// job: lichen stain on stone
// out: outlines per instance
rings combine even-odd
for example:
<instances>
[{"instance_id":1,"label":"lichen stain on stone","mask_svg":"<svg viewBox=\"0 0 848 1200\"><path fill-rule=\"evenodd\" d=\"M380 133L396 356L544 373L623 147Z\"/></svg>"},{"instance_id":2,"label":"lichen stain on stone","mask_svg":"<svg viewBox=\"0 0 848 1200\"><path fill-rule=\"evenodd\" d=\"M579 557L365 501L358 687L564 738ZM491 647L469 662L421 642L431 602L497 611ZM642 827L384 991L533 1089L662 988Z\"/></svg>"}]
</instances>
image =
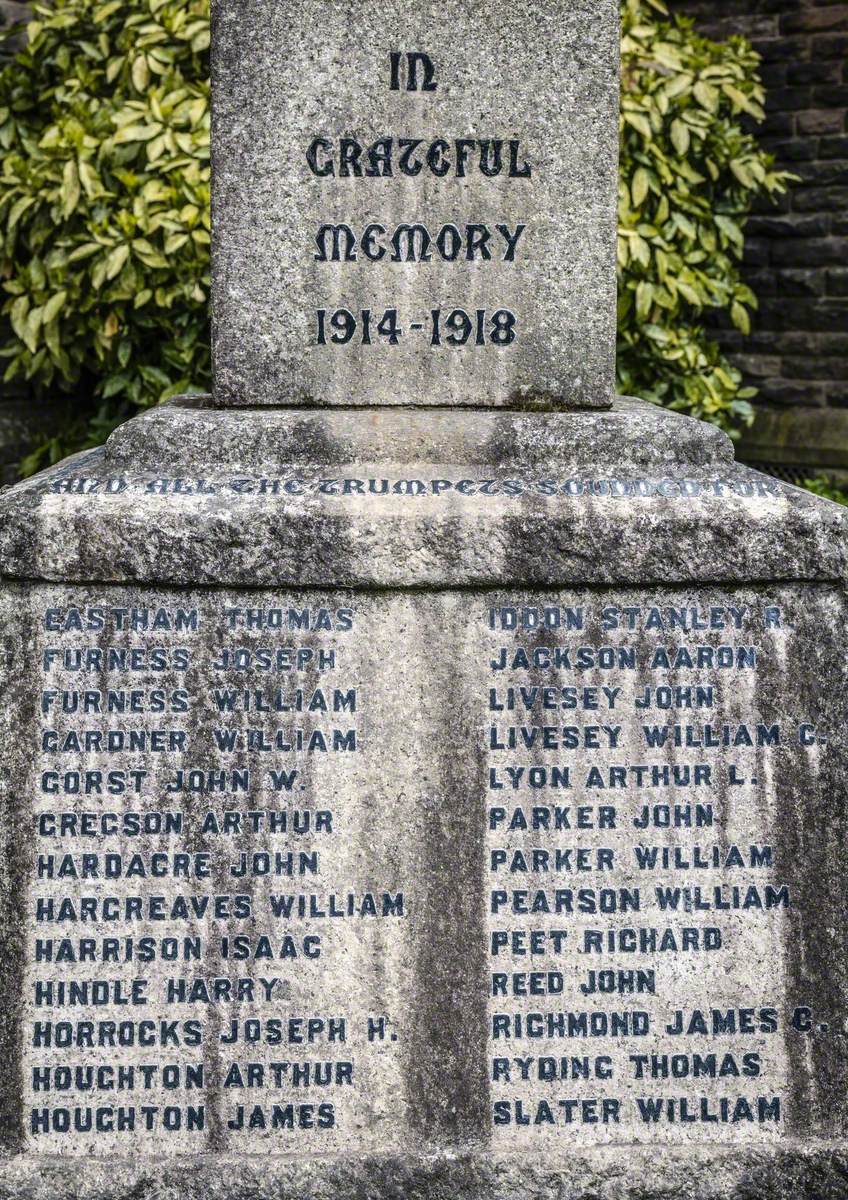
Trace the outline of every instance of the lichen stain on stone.
<instances>
[{"instance_id":1,"label":"lichen stain on stone","mask_svg":"<svg viewBox=\"0 0 848 1200\"><path fill-rule=\"evenodd\" d=\"M485 880L485 828L486 774L483 748L472 741L477 699L471 694L460 656L463 618L445 598L428 599L424 608L447 642L428 670L426 654L420 656L421 669L427 671L423 689L431 704L427 719L432 729L428 756L433 778L420 793L415 835L421 862L414 949L414 1014L406 1054L410 1119L422 1144L457 1149L487 1141L489 1125L487 1031ZM467 746L469 751L458 756L455 744Z\"/></svg>"}]
</instances>

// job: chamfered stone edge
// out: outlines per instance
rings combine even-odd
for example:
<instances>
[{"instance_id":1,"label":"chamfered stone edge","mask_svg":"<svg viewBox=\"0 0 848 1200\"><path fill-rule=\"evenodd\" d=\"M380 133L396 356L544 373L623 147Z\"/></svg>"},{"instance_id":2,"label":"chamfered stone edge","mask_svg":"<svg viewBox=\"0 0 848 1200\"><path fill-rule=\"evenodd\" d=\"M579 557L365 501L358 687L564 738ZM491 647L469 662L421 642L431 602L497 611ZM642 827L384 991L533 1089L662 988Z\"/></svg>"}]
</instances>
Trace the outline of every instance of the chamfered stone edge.
<instances>
[{"instance_id":1,"label":"chamfered stone edge","mask_svg":"<svg viewBox=\"0 0 848 1200\"><path fill-rule=\"evenodd\" d=\"M9 578L80 581L312 586L415 587L606 585L615 583L842 579L848 562L847 515L842 507L733 463L731 442L712 426L625 398L610 412L588 414L347 411L299 413L288 410L223 413L194 400L151 411L125 424L103 449L84 452L1 494L0 572Z\"/></svg>"}]
</instances>

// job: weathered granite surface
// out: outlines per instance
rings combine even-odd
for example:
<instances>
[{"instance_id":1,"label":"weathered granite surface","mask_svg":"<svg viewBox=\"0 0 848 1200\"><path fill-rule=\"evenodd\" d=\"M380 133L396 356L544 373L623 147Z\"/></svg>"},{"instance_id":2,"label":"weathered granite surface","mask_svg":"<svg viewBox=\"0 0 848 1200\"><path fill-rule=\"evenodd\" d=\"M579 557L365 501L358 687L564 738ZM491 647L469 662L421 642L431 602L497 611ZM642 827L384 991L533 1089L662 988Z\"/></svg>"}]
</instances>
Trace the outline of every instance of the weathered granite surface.
<instances>
[{"instance_id":1,"label":"weathered granite surface","mask_svg":"<svg viewBox=\"0 0 848 1200\"><path fill-rule=\"evenodd\" d=\"M614 365L619 10L617 0L572 0L567 4L519 0L498 8L456 0L297 0L245 0L237 5L219 0L213 4L213 332L216 403L227 405L464 405L488 407L537 402L573 407L607 405L612 398ZM434 78L417 62L416 90L409 90L408 53L429 56ZM331 229L346 227L334 257ZM420 226L414 249L406 245L411 226Z\"/></svg>"},{"instance_id":2,"label":"weathered granite surface","mask_svg":"<svg viewBox=\"0 0 848 1200\"><path fill-rule=\"evenodd\" d=\"M731 462L731 444L717 430L640 402L626 400L607 413L542 414L438 412L221 412L176 406L153 411L118 429L106 448L77 455L4 495L0 545L6 575L20 578L265 585L408 587L520 584L547 585L842 578L845 570L845 510Z\"/></svg>"},{"instance_id":3,"label":"weathered granite surface","mask_svg":"<svg viewBox=\"0 0 848 1200\"><path fill-rule=\"evenodd\" d=\"M0 1197L12 1200L215 1200L829 1200L848 1196L848 968L844 873L847 762L846 510L739 466L719 431L631 399L613 401L617 12L616 0L508 4L213 0L215 397L180 399L125 424L108 442L0 495Z\"/></svg>"},{"instance_id":4,"label":"weathered granite surface","mask_svg":"<svg viewBox=\"0 0 848 1200\"><path fill-rule=\"evenodd\" d=\"M688 1147L684 1152L652 1149L619 1148L591 1153L570 1150L558 1157L542 1156L529 1162L523 1156L490 1154L470 1156L320 1159L300 1162L267 1156L150 1162L20 1159L0 1168L0 1183L15 1200L51 1200L71 1186L75 1200L279 1200L439 1200L456 1197L471 1200L593 1200L793 1200L842 1200L848 1191L848 1160L841 1146L805 1142L790 1149L735 1151Z\"/></svg>"},{"instance_id":5,"label":"weathered granite surface","mask_svg":"<svg viewBox=\"0 0 848 1200\"><path fill-rule=\"evenodd\" d=\"M530 411L394 408L317 410L271 409L249 411L216 408L211 396L183 396L149 410L115 430L106 444L109 464L157 471L195 467L202 470L222 459L230 469L272 467L282 464L419 463L451 462L502 467L578 467L582 464L652 468L732 464L733 444L719 429L633 398L617 397L607 411L541 412Z\"/></svg>"},{"instance_id":6,"label":"weathered granite surface","mask_svg":"<svg viewBox=\"0 0 848 1200\"><path fill-rule=\"evenodd\" d=\"M842 885L846 776L845 515L840 508L737 466L717 431L628 400L601 414L509 413L222 413L193 401L138 418L108 444L0 495L4 688L0 825L8 868L0 890L4 961L2 1135L10 1156L0 1167L0 1195L34 1199L64 1187L83 1200L209 1196L462 1200L782 1200L845 1195L845 918ZM345 1042L269 1044L247 1032L293 1016L345 1019ZM326 1086L244 1084L245 1071L281 1062L352 1064ZM151 1046L68 1043L57 1029L107 1020L160 1029ZM64 1070L116 1067L174 1072L115 1092L65 1084ZM143 1006L66 1001L45 987L142 983ZM185 924L170 905L180 897L249 896L250 917L237 917L232 901ZM130 814L180 813L180 828L141 836L98 824ZM331 895L376 896L383 918L330 919ZM572 1036L516 1034L533 1012L578 1020ZM269 937L269 959L230 957L221 938ZM310 820L301 834L249 827L248 811ZM317 896L314 914L275 918L272 896ZM665 948L625 945L632 928L654 930ZM160 1044L162 1020L179 1022L180 1038ZM217 830L229 811L246 824L226 837ZM134 1111L132 1132L115 1128L119 1109ZM184 937L200 938L199 957L186 957ZM596 933L626 940L591 950ZM135 895L143 909L130 920L124 903ZM62 812L78 823L56 836ZM389 1022L370 1039L368 1019Z\"/></svg>"},{"instance_id":7,"label":"weathered granite surface","mask_svg":"<svg viewBox=\"0 0 848 1200\"><path fill-rule=\"evenodd\" d=\"M8 951L7 969L21 988L4 1061L21 1071L20 1134L10 1111L7 1132L15 1147L77 1155L277 1151L298 1155L511 1152L535 1156L575 1143L778 1145L786 1138L841 1136L846 1124L844 1019L848 964L833 952L846 934L843 898L846 661L826 635L846 620L842 587L823 584L528 590L393 592L7 584L0 602L10 640L6 682L21 698L6 787L7 846L16 874L6 905L27 935ZM294 1062L329 1064L322 1083L294 1082ZM223 817L248 811L262 822L227 830ZM110 1072L99 1086L72 1082L85 1069ZM286 1062L281 1082L272 1083L269 1061ZM117 1067L137 1073L115 1091ZM269 813L285 814L286 828L271 828ZM139 835L139 813L154 823Z\"/></svg>"}]
</instances>

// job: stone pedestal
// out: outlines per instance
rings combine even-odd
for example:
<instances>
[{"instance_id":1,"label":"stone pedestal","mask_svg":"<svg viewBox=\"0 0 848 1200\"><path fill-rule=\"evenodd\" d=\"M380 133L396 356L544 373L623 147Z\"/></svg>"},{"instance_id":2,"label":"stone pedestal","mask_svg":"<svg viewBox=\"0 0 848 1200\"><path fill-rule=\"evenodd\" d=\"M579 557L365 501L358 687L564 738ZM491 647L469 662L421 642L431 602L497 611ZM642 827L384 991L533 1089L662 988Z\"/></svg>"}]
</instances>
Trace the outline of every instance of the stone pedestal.
<instances>
[{"instance_id":1,"label":"stone pedestal","mask_svg":"<svg viewBox=\"0 0 848 1200\"><path fill-rule=\"evenodd\" d=\"M4 641L0 745L0 1134L0 1194L13 1200L69 1194L84 1200L731 1200L809 1200L845 1194L846 925L841 857L845 831L845 512L738 465L719 431L631 399L613 400L618 0L491 6L436 0L214 0L213 228L214 396L170 403L117 429L104 449L79 455L0 496L0 604Z\"/></svg>"},{"instance_id":2,"label":"stone pedestal","mask_svg":"<svg viewBox=\"0 0 848 1200\"><path fill-rule=\"evenodd\" d=\"M845 515L835 506L734 464L729 442L713 428L623 399L605 413L220 412L197 401L172 404L121 427L103 451L87 452L6 493L1 503L6 705L3 710L3 1131L10 1157L0 1169L4 1196L205 1196L546 1198L839 1196L845 1174L845 928L841 858L845 818Z\"/></svg>"},{"instance_id":3,"label":"stone pedestal","mask_svg":"<svg viewBox=\"0 0 848 1200\"><path fill-rule=\"evenodd\" d=\"M216 403L238 407L288 404L516 407L521 404L607 406L614 386L619 0L569 0L568 5L516 0L496 11L457 0L297 0L213 0L213 353Z\"/></svg>"}]
</instances>

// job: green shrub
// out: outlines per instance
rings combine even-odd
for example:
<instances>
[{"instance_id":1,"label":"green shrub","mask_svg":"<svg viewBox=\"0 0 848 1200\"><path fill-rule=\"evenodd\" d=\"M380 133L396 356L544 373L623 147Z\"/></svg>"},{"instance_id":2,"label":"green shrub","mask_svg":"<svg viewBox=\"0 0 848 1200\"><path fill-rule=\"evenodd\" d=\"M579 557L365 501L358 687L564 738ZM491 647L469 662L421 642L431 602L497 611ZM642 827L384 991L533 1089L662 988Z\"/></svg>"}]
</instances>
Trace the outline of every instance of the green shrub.
<instances>
[{"instance_id":1,"label":"green shrub","mask_svg":"<svg viewBox=\"0 0 848 1200\"><path fill-rule=\"evenodd\" d=\"M756 71L759 58L741 36L719 44L696 35L689 20L669 20L662 0L623 0L621 134L618 258L619 276L618 386L622 390L714 422L733 434L754 415L748 401L754 394L699 322L706 310L725 310L736 327L747 334L756 298L739 276L745 218L757 196L783 191L790 177L773 171L771 158L758 149L754 136L742 128L742 115L762 120L764 92Z\"/></svg>"},{"instance_id":2,"label":"green shrub","mask_svg":"<svg viewBox=\"0 0 848 1200\"><path fill-rule=\"evenodd\" d=\"M80 395L84 423L47 449L54 458L81 440L98 440L126 413L180 391L207 385L210 377L208 334L209 253L209 32L207 0L58 0L36 5L26 50L0 72L0 143L4 158L0 187L0 248L6 316L11 327L0 352L6 361L5 378L28 380L36 391L58 387ZM34 469L43 453L26 464Z\"/></svg>"},{"instance_id":3,"label":"green shrub","mask_svg":"<svg viewBox=\"0 0 848 1200\"><path fill-rule=\"evenodd\" d=\"M81 421L28 460L28 470L79 445L95 443L136 406L152 405L179 391L208 388L209 168L208 0L52 0L36 5L27 50L0 72L0 142L5 158L0 183L0 253L8 333L0 343L6 378L27 380L36 392L58 387L75 393ZM757 57L740 37L718 45L695 35L688 21L669 19L660 0L624 0L619 258L619 388L735 429L749 417L752 393L699 323L707 310L726 310L737 327L746 331L755 297L739 278L744 219L756 197L786 185L741 125L741 115L762 116L763 91L756 74Z\"/></svg>"},{"instance_id":4,"label":"green shrub","mask_svg":"<svg viewBox=\"0 0 848 1200\"><path fill-rule=\"evenodd\" d=\"M819 475L803 480L803 487L816 495L833 501L842 505L848 505L848 492L834 483L832 479L824 475Z\"/></svg>"}]
</instances>

